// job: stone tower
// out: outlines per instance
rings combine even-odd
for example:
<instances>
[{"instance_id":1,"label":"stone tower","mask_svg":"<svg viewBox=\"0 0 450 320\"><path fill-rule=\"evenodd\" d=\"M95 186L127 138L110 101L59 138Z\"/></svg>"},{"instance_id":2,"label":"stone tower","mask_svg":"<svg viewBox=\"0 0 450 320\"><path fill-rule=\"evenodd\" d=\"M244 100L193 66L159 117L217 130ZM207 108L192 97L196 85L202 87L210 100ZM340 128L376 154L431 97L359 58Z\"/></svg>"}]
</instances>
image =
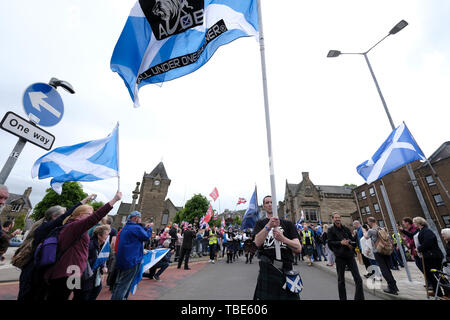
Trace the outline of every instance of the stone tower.
<instances>
[{"instance_id":1,"label":"stone tower","mask_svg":"<svg viewBox=\"0 0 450 320\"><path fill-rule=\"evenodd\" d=\"M142 222L153 221L155 227L159 229L162 225L166 225L168 216L166 205L166 199L171 181L168 177L164 166L161 161L149 174L145 173L140 187L139 198L137 209L142 215ZM165 217L166 213L167 217Z\"/></svg>"}]
</instances>

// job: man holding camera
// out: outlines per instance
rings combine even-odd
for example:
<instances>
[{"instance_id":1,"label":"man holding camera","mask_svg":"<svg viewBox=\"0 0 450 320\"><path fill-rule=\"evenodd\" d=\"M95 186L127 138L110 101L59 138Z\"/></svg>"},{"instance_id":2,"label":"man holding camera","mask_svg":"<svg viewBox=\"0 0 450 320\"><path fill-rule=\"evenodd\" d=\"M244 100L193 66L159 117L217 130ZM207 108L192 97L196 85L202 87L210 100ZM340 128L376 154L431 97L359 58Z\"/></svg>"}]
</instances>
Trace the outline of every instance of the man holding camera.
<instances>
[{"instance_id":1,"label":"man holding camera","mask_svg":"<svg viewBox=\"0 0 450 320\"><path fill-rule=\"evenodd\" d=\"M345 270L346 266L350 269L356 286L355 295L354 300L364 300L364 296L362 279L359 273L359 270L354 257L354 249L356 246L356 239L352 236L352 232L346 227L341 224L341 216L337 213L333 213L332 217L333 221L333 226L328 229L328 244L331 250L335 253L336 259L336 266L338 277L338 287L340 300L347 300L347 297L345 285Z\"/></svg>"}]
</instances>

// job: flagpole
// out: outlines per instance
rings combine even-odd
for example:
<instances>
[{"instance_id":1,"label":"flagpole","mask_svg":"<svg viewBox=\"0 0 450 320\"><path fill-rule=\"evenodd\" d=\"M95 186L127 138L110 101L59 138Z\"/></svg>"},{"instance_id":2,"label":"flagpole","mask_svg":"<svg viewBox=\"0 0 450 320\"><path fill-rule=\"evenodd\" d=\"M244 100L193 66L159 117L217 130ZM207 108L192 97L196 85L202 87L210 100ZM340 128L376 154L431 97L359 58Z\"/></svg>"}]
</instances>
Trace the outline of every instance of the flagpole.
<instances>
[{"instance_id":1,"label":"flagpole","mask_svg":"<svg viewBox=\"0 0 450 320\"><path fill-rule=\"evenodd\" d=\"M266 73L265 54L264 36L262 19L261 0L257 0L258 6L259 39L261 58L262 75L264 96L265 115L267 136L268 149L270 176L271 185L272 203L273 216L278 218L277 206L276 191L274 169L272 148L270 119L269 108L267 81ZM275 241L275 251L277 260L281 260L281 256L280 245L279 241Z\"/></svg>"},{"instance_id":2,"label":"flagpole","mask_svg":"<svg viewBox=\"0 0 450 320\"><path fill-rule=\"evenodd\" d=\"M119 161L120 157L119 148L119 120L117 123L117 156L118 174L118 191L120 191L120 163Z\"/></svg>"}]
</instances>

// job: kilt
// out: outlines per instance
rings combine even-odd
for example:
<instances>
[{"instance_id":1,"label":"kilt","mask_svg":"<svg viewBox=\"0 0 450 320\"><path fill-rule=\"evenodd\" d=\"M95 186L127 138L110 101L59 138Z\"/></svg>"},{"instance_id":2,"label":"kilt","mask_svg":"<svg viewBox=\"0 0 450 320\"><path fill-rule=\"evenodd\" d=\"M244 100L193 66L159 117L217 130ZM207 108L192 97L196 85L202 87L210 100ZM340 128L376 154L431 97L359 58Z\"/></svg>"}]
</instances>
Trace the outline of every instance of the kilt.
<instances>
[{"instance_id":1,"label":"kilt","mask_svg":"<svg viewBox=\"0 0 450 320\"><path fill-rule=\"evenodd\" d=\"M300 300L299 294L294 293L289 290L286 290L282 288L286 281L285 275L278 269L270 263L263 261L259 261L260 270L259 271L256 288L255 289L253 300Z\"/></svg>"},{"instance_id":2,"label":"kilt","mask_svg":"<svg viewBox=\"0 0 450 320\"><path fill-rule=\"evenodd\" d=\"M304 245L303 252L304 255L308 256L312 256L314 253L314 249L312 245Z\"/></svg>"}]
</instances>

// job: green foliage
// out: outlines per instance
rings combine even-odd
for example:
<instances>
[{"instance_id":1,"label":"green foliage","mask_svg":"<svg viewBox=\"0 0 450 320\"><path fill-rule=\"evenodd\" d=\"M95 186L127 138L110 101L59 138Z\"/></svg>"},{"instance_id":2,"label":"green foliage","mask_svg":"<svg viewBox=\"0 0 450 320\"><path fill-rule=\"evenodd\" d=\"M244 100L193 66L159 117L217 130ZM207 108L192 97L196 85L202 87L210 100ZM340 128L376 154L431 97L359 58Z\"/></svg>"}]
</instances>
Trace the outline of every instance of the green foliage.
<instances>
[{"instance_id":1,"label":"green foliage","mask_svg":"<svg viewBox=\"0 0 450 320\"><path fill-rule=\"evenodd\" d=\"M233 225L236 225L241 226L241 224L242 222L240 217L238 216L236 216L233 221Z\"/></svg>"},{"instance_id":2,"label":"green foliage","mask_svg":"<svg viewBox=\"0 0 450 320\"><path fill-rule=\"evenodd\" d=\"M53 206L58 205L65 207L68 209L74 205L88 196L83 190L81 184L78 182L64 182L61 195L57 194L53 189L49 188L46 190L46 194L42 200L35 206L31 218L37 221L43 217L47 209Z\"/></svg>"},{"instance_id":3,"label":"green foliage","mask_svg":"<svg viewBox=\"0 0 450 320\"><path fill-rule=\"evenodd\" d=\"M94 210L95 211L102 207L104 204L103 202L99 201L95 201L91 203L87 203L92 206Z\"/></svg>"},{"instance_id":4,"label":"green foliage","mask_svg":"<svg viewBox=\"0 0 450 320\"><path fill-rule=\"evenodd\" d=\"M194 223L194 219L197 217L199 222L201 217L205 215L209 207L209 202L206 197L200 194L195 194L191 199L187 201L184 208L177 213L174 219L174 223L179 223L183 221L186 221L190 223Z\"/></svg>"}]
</instances>

